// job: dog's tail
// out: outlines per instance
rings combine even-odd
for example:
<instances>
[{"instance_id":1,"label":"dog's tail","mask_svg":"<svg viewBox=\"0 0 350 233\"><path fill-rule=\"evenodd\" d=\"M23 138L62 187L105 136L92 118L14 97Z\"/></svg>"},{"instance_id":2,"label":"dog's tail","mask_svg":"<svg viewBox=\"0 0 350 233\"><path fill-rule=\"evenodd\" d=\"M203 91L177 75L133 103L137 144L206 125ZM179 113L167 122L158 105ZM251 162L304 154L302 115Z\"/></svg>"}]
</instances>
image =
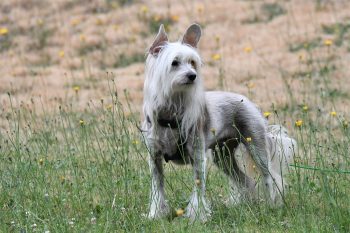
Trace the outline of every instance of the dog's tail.
<instances>
[{"instance_id":1,"label":"dog's tail","mask_svg":"<svg viewBox=\"0 0 350 233\"><path fill-rule=\"evenodd\" d=\"M297 143L293 138L289 136L287 129L282 126L278 125L270 125L267 129L267 140L266 145L272 171L274 174L278 174L282 177L284 185L287 185L285 178L288 173L290 169L288 164L292 163L295 152L297 149ZM245 147L241 143L235 153L235 157L241 168L248 176L252 178L259 179L260 175L255 167L255 164L249 155Z\"/></svg>"},{"instance_id":2,"label":"dog's tail","mask_svg":"<svg viewBox=\"0 0 350 233\"><path fill-rule=\"evenodd\" d=\"M268 129L267 140L267 149L269 154L271 165L272 170L283 177L288 174L290 169L289 165L293 160L294 155L297 148L297 143L293 138L288 135L287 129L282 126L278 125L269 125L267 131Z\"/></svg>"}]
</instances>

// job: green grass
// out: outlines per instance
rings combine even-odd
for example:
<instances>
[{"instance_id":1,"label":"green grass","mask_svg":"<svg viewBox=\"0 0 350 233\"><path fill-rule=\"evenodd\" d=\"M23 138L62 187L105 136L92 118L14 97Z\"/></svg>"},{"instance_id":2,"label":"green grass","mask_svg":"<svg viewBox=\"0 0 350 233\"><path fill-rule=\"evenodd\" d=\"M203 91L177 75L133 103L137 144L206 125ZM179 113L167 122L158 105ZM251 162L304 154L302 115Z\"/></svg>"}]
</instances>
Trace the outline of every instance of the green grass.
<instances>
[{"instance_id":1,"label":"green grass","mask_svg":"<svg viewBox=\"0 0 350 233\"><path fill-rule=\"evenodd\" d=\"M145 60L145 55L141 53L139 54L135 54L128 56L127 56L124 54L120 54L116 61L113 65L113 67L126 67L132 64L140 62L144 62Z\"/></svg>"},{"instance_id":2,"label":"green grass","mask_svg":"<svg viewBox=\"0 0 350 233\"><path fill-rule=\"evenodd\" d=\"M335 45L340 46L342 46L344 42L348 42L349 38L349 34L348 32L350 28L350 23L348 22L344 23L339 23L331 25L324 25L323 24L322 29L325 34L331 35L335 35Z\"/></svg>"},{"instance_id":3,"label":"green grass","mask_svg":"<svg viewBox=\"0 0 350 233\"><path fill-rule=\"evenodd\" d=\"M243 24L247 24L264 23L262 22L267 23L271 21L277 17L282 15L286 14L286 10L279 4L277 2L275 3L265 3L261 4L260 9L256 12L249 18L247 18L243 20L242 21Z\"/></svg>"},{"instance_id":4,"label":"green grass","mask_svg":"<svg viewBox=\"0 0 350 233\"><path fill-rule=\"evenodd\" d=\"M2 112L1 116L7 123L8 130L0 131L0 146L1 194L0 198L1 216L0 232L30 232L34 231L69 232L230 232L345 232L349 231L350 180L348 151L350 140L348 128L343 126L342 118L336 116L326 120L310 107L309 111L303 111L300 106L293 114L304 121L302 127L293 129L300 148L296 151L295 164L299 167L291 167L290 187L283 207L271 207L262 200L255 203L246 203L233 207L226 206L224 202L228 196L227 178L212 165L209 170L207 194L212 206L212 218L206 224L198 223L191 224L187 219L171 216L165 219L150 221L144 217L148 210L150 181L146 150L136 126L140 115L129 112L128 104L122 104L115 95L111 95L109 101L114 104L108 105L102 102L90 103L84 111L75 110L74 98L67 105L57 106L49 111L45 109L36 109L30 106L13 107ZM185 208L192 188L192 175L190 167L178 167L166 163L166 192L172 209ZM290 110L276 107L271 120L275 122L290 120Z\"/></svg>"}]
</instances>

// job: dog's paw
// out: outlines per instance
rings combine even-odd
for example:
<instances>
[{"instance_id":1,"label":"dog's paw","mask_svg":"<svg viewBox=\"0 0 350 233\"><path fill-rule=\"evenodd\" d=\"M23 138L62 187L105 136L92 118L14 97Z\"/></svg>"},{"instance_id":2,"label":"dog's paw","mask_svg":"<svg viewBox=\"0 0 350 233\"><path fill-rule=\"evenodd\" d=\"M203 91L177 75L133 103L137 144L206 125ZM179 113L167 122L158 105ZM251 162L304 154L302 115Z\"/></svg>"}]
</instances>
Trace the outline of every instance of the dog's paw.
<instances>
[{"instance_id":1,"label":"dog's paw","mask_svg":"<svg viewBox=\"0 0 350 233\"><path fill-rule=\"evenodd\" d=\"M193 208L188 206L186 209L185 214L184 216L190 219L191 222L198 221L203 222L203 223L208 221L211 216L211 212L210 209L204 208L205 207Z\"/></svg>"},{"instance_id":2,"label":"dog's paw","mask_svg":"<svg viewBox=\"0 0 350 233\"><path fill-rule=\"evenodd\" d=\"M192 194L191 200L186 208L184 216L189 218L191 222L198 221L203 222L207 222L209 219L211 215L210 205L208 203L205 199L204 197L200 198L195 194Z\"/></svg>"},{"instance_id":3,"label":"dog's paw","mask_svg":"<svg viewBox=\"0 0 350 233\"><path fill-rule=\"evenodd\" d=\"M160 204L152 203L151 205L149 213L147 214L147 218L150 219L156 219L166 217L171 213L170 208L166 202L162 203L158 203Z\"/></svg>"}]
</instances>

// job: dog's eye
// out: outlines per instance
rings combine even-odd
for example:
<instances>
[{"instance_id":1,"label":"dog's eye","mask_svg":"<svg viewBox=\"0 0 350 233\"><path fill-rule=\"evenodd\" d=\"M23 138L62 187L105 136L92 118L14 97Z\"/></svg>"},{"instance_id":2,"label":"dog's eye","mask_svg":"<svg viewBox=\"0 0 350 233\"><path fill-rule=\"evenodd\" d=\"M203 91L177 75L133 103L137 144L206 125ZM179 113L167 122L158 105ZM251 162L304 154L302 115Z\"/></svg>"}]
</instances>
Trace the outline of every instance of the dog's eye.
<instances>
[{"instance_id":1,"label":"dog's eye","mask_svg":"<svg viewBox=\"0 0 350 233\"><path fill-rule=\"evenodd\" d=\"M179 66L180 62L176 60L174 60L171 65L174 67L175 67Z\"/></svg>"},{"instance_id":2,"label":"dog's eye","mask_svg":"<svg viewBox=\"0 0 350 233\"><path fill-rule=\"evenodd\" d=\"M190 63L193 68L196 68L196 62L193 60L191 60Z\"/></svg>"}]
</instances>

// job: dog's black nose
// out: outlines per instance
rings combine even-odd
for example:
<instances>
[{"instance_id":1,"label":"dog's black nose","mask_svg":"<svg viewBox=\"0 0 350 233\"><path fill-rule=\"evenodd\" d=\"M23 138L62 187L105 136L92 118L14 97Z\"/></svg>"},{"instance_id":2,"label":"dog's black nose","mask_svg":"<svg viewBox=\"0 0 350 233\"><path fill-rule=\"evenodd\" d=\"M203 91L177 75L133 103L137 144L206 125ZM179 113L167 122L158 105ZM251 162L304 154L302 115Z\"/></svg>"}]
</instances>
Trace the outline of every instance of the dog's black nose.
<instances>
[{"instance_id":1,"label":"dog's black nose","mask_svg":"<svg viewBox=\"0 0 350 233\"><path fill-rule=\"evenodd\" d=\"M190 81L194 81L196 78L196 74L194 73L189 73L187 76Z\"/></svg>"}]
</instances>

